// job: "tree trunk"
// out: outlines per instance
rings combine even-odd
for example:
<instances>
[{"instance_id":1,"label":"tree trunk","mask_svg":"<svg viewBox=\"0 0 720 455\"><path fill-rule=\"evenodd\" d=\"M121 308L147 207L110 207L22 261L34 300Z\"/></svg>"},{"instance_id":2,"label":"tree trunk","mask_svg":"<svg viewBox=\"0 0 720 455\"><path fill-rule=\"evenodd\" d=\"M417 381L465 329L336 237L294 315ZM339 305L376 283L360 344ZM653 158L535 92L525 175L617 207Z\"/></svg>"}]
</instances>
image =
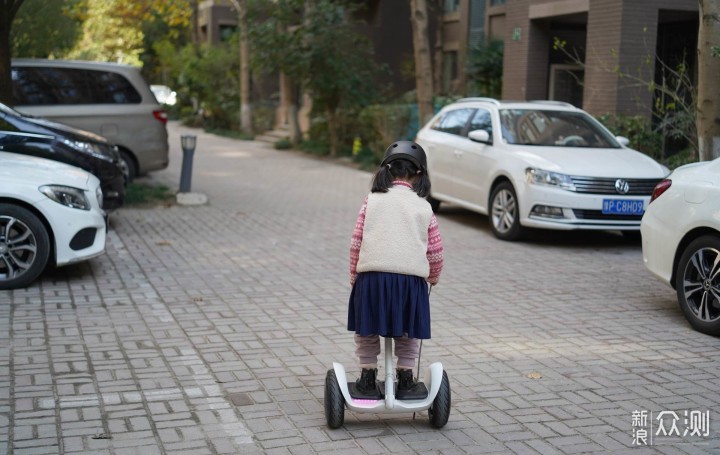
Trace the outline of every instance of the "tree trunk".
<instances>
[{"instance_id":1,"label":"tree trunk","mask_svg":"<svg viewBox=\"0 0 720 455\"><path fill-rule=\"evenodd\" d=\"M241 127L242 132L252 133L252 118L250 94L250 76L249 49L247 15L247 5L246 0L239 0L238 5L238 17L240 32L240 97L241 109L240 113Z\"/></svg>"},{"instance_id":2,"label":"tree trunk","mask_svg":"<svg viewBox=\"0 0 720 455\"><path fill-rule=\"evenodd\" d=\"M433 90L432 55L429 47L427 5L426 0L410 0L411 6L411 21L413 33L413 42L415 62L416 83L419 114L419 120L421 127L432 116L433 112L432 100Z\"/></svg>"},{"instance_id":3,"label":"tree trunk","mask_svg":"<svg viewBox=\"0 0 720 455\"><path fill-rule=\"evenodd\" d=\"M700 161L711 160L720 157L720 86L717 82L717 78L720 73L720 57L712 56L712 46L720 46L720 4L715 0L699 0L699 7L700 21L698 39L698 84L697 117L698 151Z\"/></svg>"},{"instance_id":4,"label":"tree trunk","mask_svg":"<svg viewBox=\"0 0 720 455\"><path fill-rule=\"evenodd\" d=\"M0 102L12 106L13 102L12 98L11 53L10 32L12 23L19 8L24 0L0 0Z\"/></svg>"},{"instance_id":5,"label":"tree trunk","mask_svg":"<svg viewBox=\"0 0 720 455\"><path fill-rule=\"evenodd\" d=\"M442 18L436 22L437 24L433 65L434 65L433 72L433 89L435 94L442 94L443 90L442 81L443 53L444 24ZM437 5L437 7L441 7L441 5Z\"/></svg>"},{"instance_id":6,"label":"tree trunk","mask_svg":"<svg viewBox=\"0 0 720 455\"><path fill-rule=\"evenodd\" d=\"M249 49L247 33L247 0L231 0L231 1L237 13L238 26L239 32L240 87L240 130L247 133L252 133L252 118L250 98L250 77L249 54Z\"/></svg>"},{"instance_id":7,"label":"tree trunk","mask_svg":"<svg viewBox=\"0 0 720 455\"><path fill-rule=\"evenodd\" d=\"M326 111L327 115L328 125L328 130L330 142L330 157L337 157L338 143L336 119L336 112L334 108L328 107Z\"/></svg>"}]
</instances>

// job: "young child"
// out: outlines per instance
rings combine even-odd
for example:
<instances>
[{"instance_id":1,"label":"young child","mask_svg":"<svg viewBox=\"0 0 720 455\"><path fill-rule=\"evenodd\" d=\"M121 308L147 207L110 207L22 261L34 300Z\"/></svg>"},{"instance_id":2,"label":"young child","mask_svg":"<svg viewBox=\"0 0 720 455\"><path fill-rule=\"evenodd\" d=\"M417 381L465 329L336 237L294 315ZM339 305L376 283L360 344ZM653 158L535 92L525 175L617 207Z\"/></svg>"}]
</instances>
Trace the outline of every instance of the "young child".
<instances>
[{"instance_id":1,"label":"young child","mask_svg":"<svg viewBox=\"0 0 720 455\"><path fill-rule=\"evenodd\" d=\"M443 266L443 247L436 219L426 198L431 193L425 152L418 144L408 141L400 141L391 145L386 151L380 168L374 176L371 192L367 197L360 211L352 238L350 256L350 268L352 291L349 299L348 330L355 332L356 351L362 372L354 387L364 397L379 398L380 393L376 385L377 357L380 352L380 337L393 337L395 341L395 354L398 358L397 366L398 384L396 395L398 399L412 397L417 391L412 371L419 354L419 340L431 338L428 284L437 284Z\"/></svg>"}]
</instances>

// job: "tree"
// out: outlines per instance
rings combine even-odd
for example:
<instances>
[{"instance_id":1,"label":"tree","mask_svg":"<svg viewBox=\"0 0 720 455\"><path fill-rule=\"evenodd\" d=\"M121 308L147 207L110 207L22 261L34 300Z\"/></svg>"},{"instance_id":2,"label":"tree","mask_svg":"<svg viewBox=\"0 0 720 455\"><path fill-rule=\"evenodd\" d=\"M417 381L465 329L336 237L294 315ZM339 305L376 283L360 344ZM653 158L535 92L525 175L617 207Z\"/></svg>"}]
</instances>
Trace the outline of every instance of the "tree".
<instances>
[{"instance_id":1,"label":"tree","mask_svg":"<svg viewBox=\"0 0 720 455\"><path fill-rule=\"evenodd\" d=\"M489 97L500 98L502 91L503 54L504 44L502 40L494 40L472 48L469 63L469 70L467 75L474 85L480 95Z\"/></svg>"},{"instance_id":2,"label":"tree","mask_svg":"<svg viewBox=\"0 0 720 455\"><path fill-rule=\"evenodd\" d=\"M720 4L715 0L699 0L699 7L700 22L698 36L698 76L697 99L697 119L698 153L700 161L709 160L720 157L720 86L717 82L717 78L720 73L720 58L714 54L720 44Z\"/></svg>"},{"instance_id":3,"label":"tree","mask_svg":"<svg viewBox=\"0 0 720 455\"><path fill-rule=\"evenodd\" d=\"M24 0L0 0L0 102L7 104L12 104L12 89L11 66L11 53L10 36L12 23L19 9Z\"/></svg>"},{"instance_id":4,"label":"tree","mask_svg":"<svg viewBox=\"0 0 720 455\"><path fill-rule=\"evenodd\" d=\"M238 14L239 40L240 68L240 124L242 132L251 133L252 129L252 113L250 99L250 63L248 33L248 23L247 18L248 6L246 0L231 0Z\"/></svg>"},{"instance_id":5,"label":"tree","mask_svg":"<svg viewBox=\"0 0 720 455\"><path fill-rule=\"evenodd\" d=\"M19 9L15 17L10 35L11 39L12 55L16 57L37 58L59 57L73 47L80 35L83 18L82 2L78 0L52 1L39 0L24 0L23 7Z\"/></svg>"},{"instance_id":6,"label":"tree","mask_svg":"<svg viewBox=\"0 0 720 455\"><path fill-rule=\"evenodd\" d=\"M263 21L258 20L250 29L254 48L252 60L259 69L270 71L281 71L298 82L312 95L314 112L324 112L327 120L331 155L335 156L339 147L338 135L337 112L340 107L362 106L370 102L374 94L373 80L379 68L374 62L371 43L363 36L353 30L352 15L359 6L351 1L313 0L306 9L302 0L272 1L264 13L268 15Z\"/></svg>"},{"instance_id":7,"label":"tree","mask_svg":"<svg viewBox=\"0 0 720 455\"><path fill-rule=\"evenodd\" d=\"M83 25L83 33L82 37L75 47L65 56L76 59L114 62L141 66L140 55L143 51L143 34L139 23L132 18L122 14L124 10L122 0L86 0L87 18Z\"/></svg>"},{"instance_id":8,"label":"tree","mask_svg":"<svg viewBox=\"0 0 720 455\"><path fill-rule=\"evenodd\" d=\"M419 118L420 124L424 124L432 116L433 112L432 100L433 94L433 85L432 56L430 50L428 34L428 20L426 0L410 0L411 8L411 21L413 33L413 42L415 61L415 68Z\"/></svg>"}]
</instances>

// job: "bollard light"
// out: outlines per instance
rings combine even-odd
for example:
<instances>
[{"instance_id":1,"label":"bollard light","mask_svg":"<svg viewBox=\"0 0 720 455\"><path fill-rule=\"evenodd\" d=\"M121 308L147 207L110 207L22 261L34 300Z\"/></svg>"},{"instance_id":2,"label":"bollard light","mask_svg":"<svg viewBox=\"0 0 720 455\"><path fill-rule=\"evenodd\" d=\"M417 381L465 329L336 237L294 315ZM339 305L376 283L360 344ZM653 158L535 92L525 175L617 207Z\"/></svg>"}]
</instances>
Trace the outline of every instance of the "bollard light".
<instances>
[{"instance_id":1,"label":"bollard light","mask_svg":"<svg viewBox=\"0 0 720 455\"><path fill-rule=\"evenodd\" d=\"M190 149L194 150L196 146L196 139L197 139L195 135L182 135L181 138L181 145L184 151Z\"/></svg>"},{"instance_id":2,"label":"bollard light","mask_svg":"<svg viewBox=\"0 0 720 455\"><path fill-rule=\"evenodd\" d=\"M181 144L183 151L183 159L179 193L189 193L191 189L192 169L193 156L196 145L196 135L181 135Z\"/></svg>"}]
</instances>

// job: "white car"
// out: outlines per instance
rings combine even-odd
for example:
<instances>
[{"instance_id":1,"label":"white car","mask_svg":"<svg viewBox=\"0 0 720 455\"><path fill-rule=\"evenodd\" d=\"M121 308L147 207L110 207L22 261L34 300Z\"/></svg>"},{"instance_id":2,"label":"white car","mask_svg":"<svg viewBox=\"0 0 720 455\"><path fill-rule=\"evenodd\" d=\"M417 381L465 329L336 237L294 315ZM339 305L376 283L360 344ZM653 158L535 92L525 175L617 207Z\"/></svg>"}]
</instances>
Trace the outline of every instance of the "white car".
<instances>
[{"instance_id":1,"label":"white car","mask_svg":"<svg viewBox=\"0 0 720 455\"><path fill-rule=\"evenodd\" d=\"M701 332L716 336L720 335L720 158L710 162L695 163L680 167L656 186L651 202L643 218L641 227L643 256L644 263L649 270L663 281L676 289L679 304L692 327Z\"/></svg>"},{"instance_id":2,"label":"white car","mask_svg":"<svg viewBox=\"0 0 720 455\"><path fill-rule=\"evenodd\" d=\"M91 174L81 169L51 160L4 152L0 152L0 289L12 289L26 286L38 277L49 263L61 266L97 256L105 252L106 232L105 214L102 209L102 193L99 180Z\"/></svg>"},{"instance_id":3,"label":"white car","mask_svg":"<svg viewBox=\"0 0 720 455\"><path fill-rule=\"evenodd\" d=\"M566 103L549 101L525 102L503 102L486 98L467 98L447 106L419 131L416 140L425 150L428 158L428 170L432 183L430 202L437 211L441 201L453 203L489 216L494 234L502 240L514 240L521 237L525 228L618 230L636 234L654 186L668 174L669 170L646 155L628 148L626 138L615 137L595 119L585 112Z\"/></svg>"}]
</instances>

